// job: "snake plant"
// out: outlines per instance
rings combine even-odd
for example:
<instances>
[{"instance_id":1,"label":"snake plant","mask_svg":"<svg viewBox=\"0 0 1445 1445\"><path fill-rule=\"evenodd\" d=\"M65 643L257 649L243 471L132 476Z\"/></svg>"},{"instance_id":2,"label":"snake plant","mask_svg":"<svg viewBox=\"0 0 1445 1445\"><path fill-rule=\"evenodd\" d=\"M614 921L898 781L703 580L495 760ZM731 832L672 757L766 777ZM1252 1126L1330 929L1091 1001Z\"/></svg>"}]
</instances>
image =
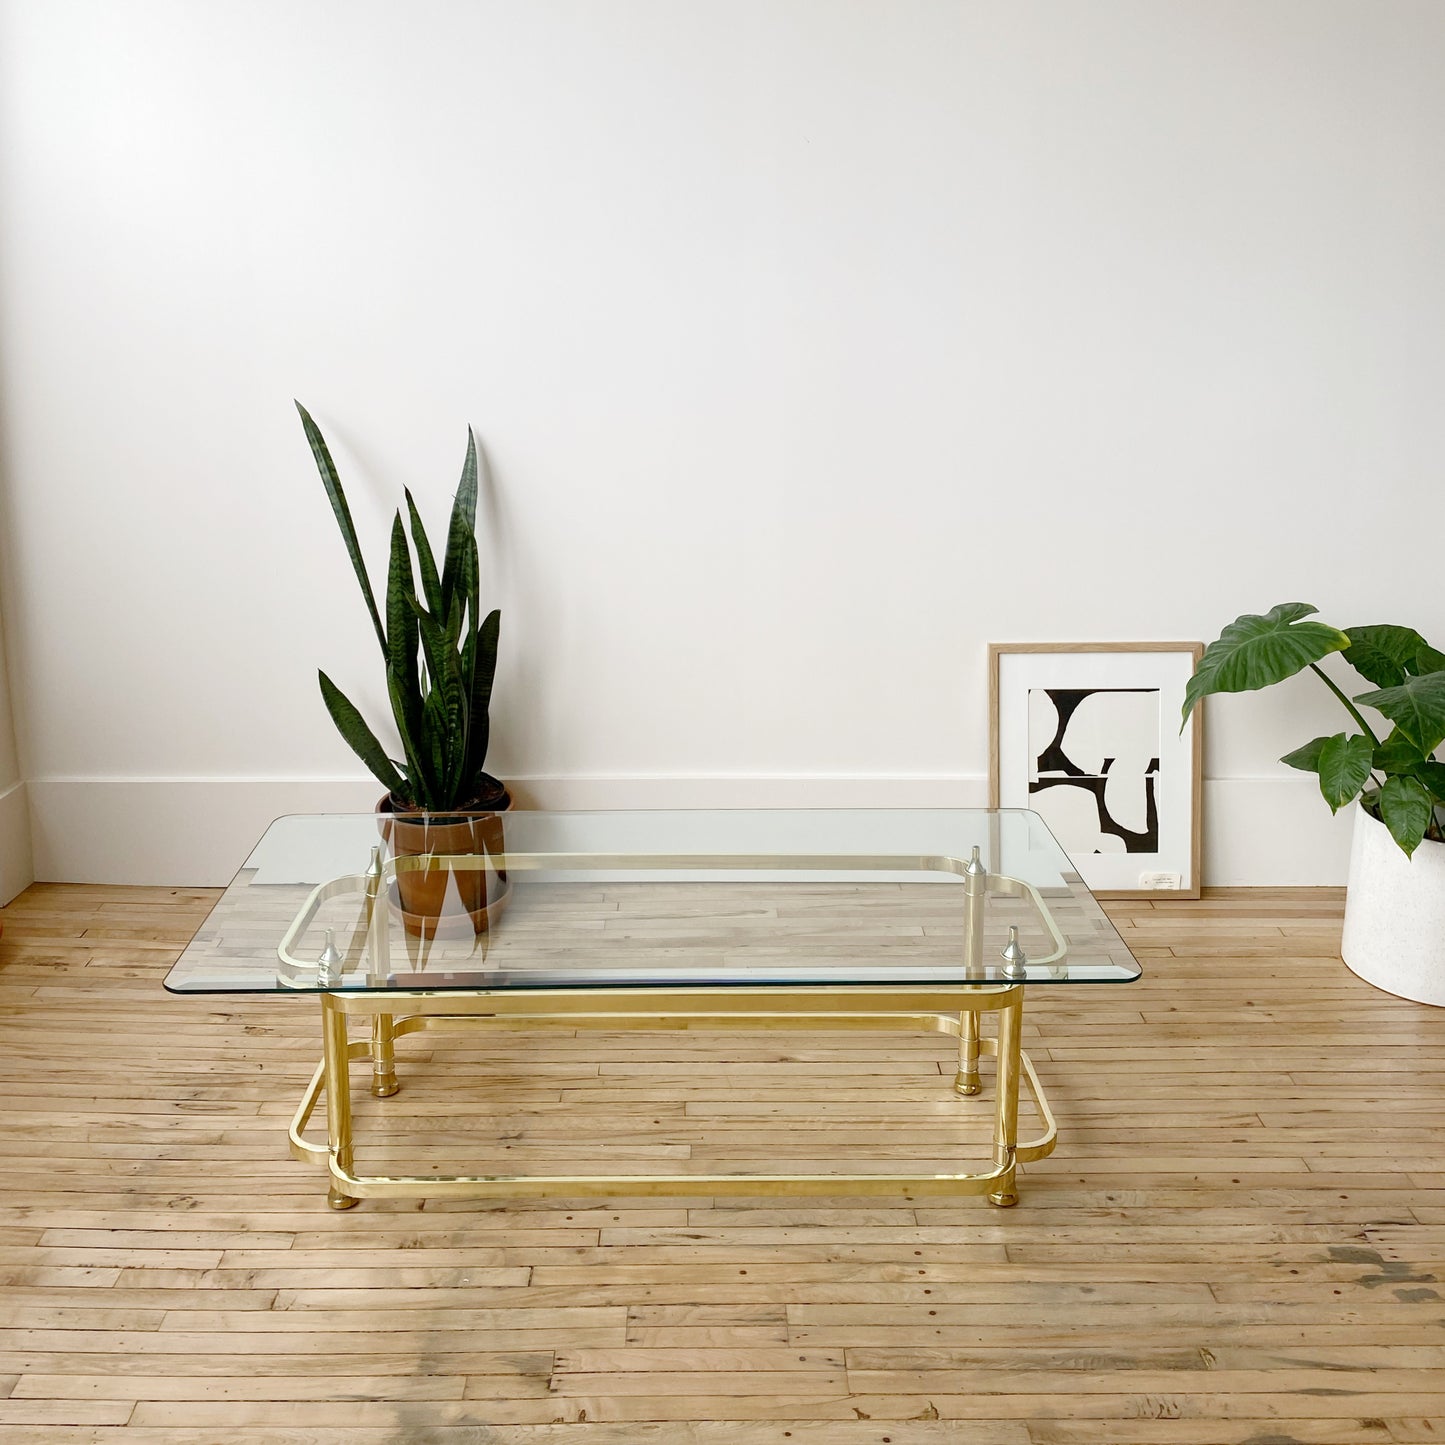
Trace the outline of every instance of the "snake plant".
<instances>
[{"instance_id":1,"label":"snake plant","mask_svg":"<svg viewBox=\"0 0 1445 1445\"><path fill-rule=\"evenodd\" d=\"M479 475L476 442L470 430L464 467L454 502L440 571L411 493L404 491L416 568L399 508L391 529L384 616L379 612L342 484L324 437L301 403L295 403L365 601L383 659L394 724L400 738L402 758L392 759L358 710L322 670L318 675L323 700L342 737L388 792L393 809L436 811L497 808L506 800L504 785L483 770L489 741L489 709L497 658L500 611L481 614L479 602L479 559L474 527Z\"/></svg>"},{"instance_id":2,"label":"snake plant","mask_svg":"<svg viewBox=\"0 0 1445 1445\"><path fill-rule=\"evenodd\" d=\"M1445 656L1411 628L1394 625L1369 625L1341 630L1309 618L1318 611L1309 603L1280 603L1264 615L1241 615L1208 647L1187 687L1183 711L1185 720L1201 698L1214 693L1257 690L1310 668L1345 707L1358 731L1318 737L1280 759L1288 765L1317 775L1323 796L1334 812L1359 797L1362 806L1385 825L1408 857L1424 838L1445 840L1445 765L1434 757L1445 737ZM1348 696L1319 666L1320 659L1337 652L1375 689ZM1394 726L1382 740L1355 704L1374 708Z\"/></svg>"}]
</instances>

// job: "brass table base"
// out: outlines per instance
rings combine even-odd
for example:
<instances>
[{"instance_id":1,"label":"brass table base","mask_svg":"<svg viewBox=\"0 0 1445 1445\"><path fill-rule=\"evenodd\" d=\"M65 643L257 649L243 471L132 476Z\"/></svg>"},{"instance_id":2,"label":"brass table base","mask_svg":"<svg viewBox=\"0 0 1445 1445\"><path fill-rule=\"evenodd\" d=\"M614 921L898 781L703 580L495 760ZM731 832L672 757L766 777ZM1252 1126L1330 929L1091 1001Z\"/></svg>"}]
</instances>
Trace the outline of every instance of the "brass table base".
<instances>
[{"instance_id":1,"label":"brass table base","mask_svg":"<svg viewBox=\"0 0 1445 1445\"><path fill-rule=\"evenodd\" d=\"M797 1196L983 1194L999 1208L1017 1204L1016 1165L1050 1155L1057 1141L1057 1126L1031 1062L1020 1046L1023 988L1015 985L726 987L662 989L592 989L342 992L321 995L324 1053L289 1129L292 1156L324 1164L330 1175L329 1204L343 1210L366 1198L599 1197L622 1195L788 1195ZM979 1172L932 1174L731 1174L374 1176L355 1173L350 1061L370 1057L373 1096L385 1098L397 1091L393 1046L396 1038L426 1028L460 1025L514 1028L553 1027L631 1030L718 1028L752 1030L917 1028L954 1035L960 1042L955 1090L966 1095L980 1092L979 1055L997 1058L992 1167ZM1020 1082L1027 1087L1046 1130L1040 1137L1020 1144L1016 1133ZM323 1092L327 1101L327 1142L309 1142L304 1133ZM354 1013L371 1019L370 1040L350 1041L347 1018ZM998 1038L980 1037L979 1017L984 1011L1000 1014Z\"/></svg>"}]
</instances>

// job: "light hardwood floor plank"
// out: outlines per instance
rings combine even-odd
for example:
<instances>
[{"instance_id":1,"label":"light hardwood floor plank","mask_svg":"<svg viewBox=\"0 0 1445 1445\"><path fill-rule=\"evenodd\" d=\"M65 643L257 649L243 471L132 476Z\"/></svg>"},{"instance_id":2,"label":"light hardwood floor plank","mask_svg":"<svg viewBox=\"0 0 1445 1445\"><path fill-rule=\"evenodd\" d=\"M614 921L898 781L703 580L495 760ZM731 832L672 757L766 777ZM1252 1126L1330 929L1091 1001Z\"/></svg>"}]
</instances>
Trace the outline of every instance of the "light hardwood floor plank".
<instances>
[{"instance_id":1,"label":"light hardwood floor plank","mask_svg":"<svg viewBox=\"0 0 1445 1445\"><path fill-rule=\"evenodd\" d=\"M1378 994L1338 962L1339 890L1216 890L1199 901L1122 900L1109 909L1147 969L1130 987L1032 990L1023 1032L1062 1125L1058 1153L1023 1170L1020 1207L998 1212L977 1198L379 1201L340 1215L325 1209L323 1177L286 1156L284 1125L316 1061L316 1007L307 1000L170 998L159 981L216 896L211 890L35 885L0 914L0 1442L470 1444L486 1433L514 1445L1222 1445L1269 1441L1309 1444L1445 1440L1445 1014ZM909 1159L951 1168L988 1152L990 1102L954 1096L950 1041L938 1035L614 1033L562 1030L408 1037L397 1048L404 1090L387 1102L356 1092L366 1165L410 1170L463 1158L497 1170L846 1168ZM599 888L583 926L645 943L682 935L699 899L679 894L644 921ZM826 894L735 912L742 932L775 927L781 946L816 937L828 914Z\"/></svg>"}]
</instances>

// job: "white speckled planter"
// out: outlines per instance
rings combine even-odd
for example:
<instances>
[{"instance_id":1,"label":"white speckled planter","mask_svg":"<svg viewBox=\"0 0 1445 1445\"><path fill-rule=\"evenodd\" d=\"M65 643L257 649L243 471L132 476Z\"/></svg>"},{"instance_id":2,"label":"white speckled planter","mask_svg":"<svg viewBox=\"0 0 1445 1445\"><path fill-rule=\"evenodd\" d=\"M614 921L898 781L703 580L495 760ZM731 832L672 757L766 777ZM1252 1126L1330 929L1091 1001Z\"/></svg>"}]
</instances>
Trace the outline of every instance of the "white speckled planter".
<instances>
[{"instance_id":1,"label":"white speckled planter","mask_svg":"<svg viewBox=\"0 0 1445 1445\"><path fill-rule=\"evenodd\" d=\"M1365 981L1398 997L1445 1007L1445 843L1424 840L1408 860L1384 826L1357 804L1341 955L1349 968Z\"/></svg>"}]
</instances>

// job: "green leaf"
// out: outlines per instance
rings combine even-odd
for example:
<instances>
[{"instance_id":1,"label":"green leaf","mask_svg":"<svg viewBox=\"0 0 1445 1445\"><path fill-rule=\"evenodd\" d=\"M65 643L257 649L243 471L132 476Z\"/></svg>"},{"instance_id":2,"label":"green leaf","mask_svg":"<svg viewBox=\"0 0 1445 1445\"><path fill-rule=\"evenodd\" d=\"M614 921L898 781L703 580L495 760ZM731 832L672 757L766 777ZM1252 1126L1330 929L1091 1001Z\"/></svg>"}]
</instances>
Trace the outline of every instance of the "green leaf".
<instances>
[{"instance_id":1,"label":"green leaf","mask_svg":"<svg viewBox=\"0 0 1445 1445\"><path fill-rule=\"evenodd\" d=\"M405 795L405 782L357 709L340 691L323 671L318 673L320 688L329 713L343 738L387 791Z\"/></svg>"},{"instance_id":2,"label":"green leaf","mask_svg":"<svg viewBox=\"0 0 1445 1445\"><path fill-rule=\"evenodd\" d=\"M481 785L489 743L489 709L497 661L500 621L500 610L493 610L485 619L475 635L474 669L471 694L469 746L465 770L469 795L480 796L484 790Z\"/></svg>"},{"instance_id":3,"label":"green leaf","mask_svg":"<svg viewBox=\"0 0 1445 1445\"><path fill-rule=\"evenodd\" d=\"M322 434L305 408L295 401L305 432L369 611L384 656L387 646L378 609L360 549L348 503L334 463Z\"/></svg>"},{"instance_id":4,"label":"green leaf","mask_svg":"<svg viewBox=\"0 0 1445 1445\"><path fill-rule=\"evenodd\" d=\"M395 675L410 699L419 706L420 686L417 665L418 628L413 606L414 598L411 559L399 511L395 516L391 536L387 592L387 669ZM408 703L408 718L412 710Z\"/></svg>"},{"instance_id":5,"label":"green leaf","mask_svg":"<svg viewBox=\"0 0 1445 1445\"><path fill-rule=\"evenodd\" d=\"M463 774L468 746L468 696L462 680L460 661L454 637L442 628L430 614L414 604L432 688L424 705L428 727L434 729L437 740L433 745L439 769L439 787L446 795L443 806L453 806L457 803L465 781Z\"/></svg>"},{"instance_id":6,"label":"green leaf","mask_svg":"<svg viewBox=\"0 0 1445 1445\"><path fill-rule=\"evenodd\" d=\"M463 585L464 556L467 542L475 543L475 518L478 490L478 457L474 433L469 426L467 452L450 519L441 583L443 606L435 611L444 616L450 611L453 600Z\"/></svg>"},{"instance_id":7,"label":"green leaf","mask_svg":"<svg viewBox=\"0 0 1445 1445\"><path fill-rule=\"evenodd\" d=\"M461 677L468 700L468 746L463 765L463 787L473 771L471 761L477 740L477 720L473 704L475 688L478 622L479 614L479 570L478 551L474 538L469 538L464 555L463 588L466 600L465 635L461 650ZM484 751L486 744L486 723L484 717L482 722L483 736L481 742Z\"/></svg>"},{"instance_id":8,"label":"green leaf","mask_svg":"<svg viewBox=\"0 0 1445 1445\"><path fill-rule=\"evenodd\" d=\"M1356 696L1355 702L1375 708L1396 724L1397 730L1425 756L1431 755L1445 738L1445 669L1420 676L1407 677L1402 684Z\"/></svg>"},{"instance_id":9,"label":"green leaf","mask_svg":"<svg viewBox=\"0 0 1445 1445\"><path fill-rule=\"evenodd\" d=\"M430 542L409 489L403 489L410 519L411 531L416 550L424 597L428 608L435 613L442 612L442 591Z\"/></svg>"},{"instance_id":10,"label":"green leaf","mask_svg":"<svg viewBox=\"0 0 1445 1445\"><path fill-rule=\"evenodd\" d=\"M448 762L446 745L450 732L450 722L441 691L433 691L427 695L424 705L423 744L427 753L428 776L431 780L429 794L428 806L434 808L449 806L455 801L450 792L447 774Z\"/></svg>"},{"instance_id":11,"label":"green leaf","mask_svg":"<svg viewBox=\"0 0 1445 1445\"><path fill-rule=\"evenodd\" d=\"M463 587L466 603L466 621L468 640L472 640L479 626L480 612L479 554L474 535L468 539L464 555ZM464 669L464 678L470 694L473 682L473 673L470 661Z\"/></svg>"},{"instance_id":12,"label":"green leaf","mask_svg":"<svg viewBox=\"0 0 1445 1445\"><path fill-rule=\"evenodd\" d=\"M1438 802L1445 806L1445 764L1431 760L1426 760L1416 770L1415 774Z\"/></svg>"},{"instance_id":13,"label":"green leaf","mask_svg":"<svg viewBox=\"0 0 1445 1445\"><path fill-rule=\"evenodd\" d=\"M414 599L411 560L399 511L393 522L387 584L387 684L394 720L400 736L409 776L415 784L422 785L424 768L418 745L421 726L421 686L417 660L418 628L412 605Z\"/></svg>"},{"instance_id":14,"label":"green leaf","mask_svg":"<svg viewBox=\"0 0 1445 1445\"><path fill-rule=\"evenodd\" d=\"M1374 747L1370 740L1362 735L1339 733L1325 740L1319 754L1318 769L1321 791L1334 813L1353 800L1370 778Z\"/></svg>"},{"instance_id":15,"label":"green leaf","mask_svg":"<svg viewBox=\"0 0 1445 1445\"><path fill-rule=\"evenodd\" d=\"M1375 768L1387 775L1406 773L1414 773L1425 758L1418 748L1396 728L1388 736L1374 751L1373 763Z\"/></svg>"},{"instance_id":16,"label":"green leaf","mask_svg":"<svg viewBox=\"0 0 1445 1445\"><path fill-rule=\"evenodd\" d=\"M1187 686L1182 712L1185 721L1202 697L1218 693L1256 690L1284 680L1327 655L1349 646L1348 635L1322 623L1300 621L1318 610L1306 603L1278 604L1265 615L1245 614L1226 627L1219 638L1208 646Z\"/></svg>"},{"instance_id":17,"label":"green leaf","mask_svg":"<svg viewBox=\"0 0 1445 1445\"><path fill-rule=\"evenodd\" d=\"M421 709L418 694L408 691L404 684L389 667L386 673L388 693L396 726L400 735L405 761L405 771L407 779L406 793L414 793L426 786L426 773L420 745L421 723Z\"/></svg>"},{"instance_id":18,"label":"green leaf","mask_svg":"<svg viewBox=\"0 0 1445 1445\"><path fill-rule=\"evenodd\" d=\"M1374 752L1374 768L1388 776L1412 776L1418 779L1436 799L1445 805L1445 764L1423 755L1413 742L1406 738L1396 728Z\"/></svg>"},{"instance_id":19,"label":"green leaf","mask_svg":"<svg viewBox=\"0 0 1445 1445\"><path fill-rule=\"evenodd\" d=\"M1303 747L1283 756L1280 761L1296 769L1318 773L1321 753L1324 746L1330 739L1324 736L1315 738Z\"/></svg>"},{"instance_id":20,"label":"green leaf","mask_svg":"<svg viewBox=\"0 0 1445 1445\"><path fill-rule=\"evenodd\" d=\"M1431 821L1433 810L1432 801L1423 784L1411 777L1393 777L1387 780L1379 795L1379 806L1382 820L1407 856L1411 856L1423 837Z\"/></svg>"},{"instance_id":21,"label":"green leaf","mask_svg":"<svg viewBox=\"0 0 1445 1445\"><path fill-rule=\"evenodd\" d=\"M1400 685L1408 675L1416 675L1445 667L1445 656L1437 664L1421 666L1421 662L1440 656L1414 629L1392 625L1373 625L1346 629L1351 643L1344 657L1359 673L1379 689Z\"/></svg>"}]
</instances>

